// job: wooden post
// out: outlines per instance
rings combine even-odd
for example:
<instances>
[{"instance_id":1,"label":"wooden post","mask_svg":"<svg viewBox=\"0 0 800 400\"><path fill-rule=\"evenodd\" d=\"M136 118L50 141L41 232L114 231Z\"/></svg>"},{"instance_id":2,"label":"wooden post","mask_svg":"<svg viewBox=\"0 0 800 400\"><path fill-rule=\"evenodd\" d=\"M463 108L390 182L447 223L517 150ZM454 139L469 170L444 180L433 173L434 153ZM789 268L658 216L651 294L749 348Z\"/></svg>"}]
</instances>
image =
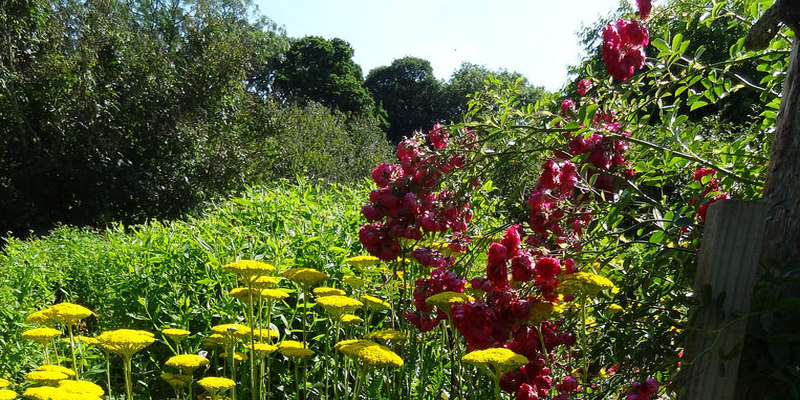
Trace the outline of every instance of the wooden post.
<instances>
[{"instance_id":1,"label":"wooden post","mask_svg":"<svg viewBox=\"0 0 800 400\"><path fill-rule=\"evenodd\" d=\"M694 297L703 302L690 315L690 325L683 356L679 395L680 400L732 400L734 395L739 367L739 356L746 328L746 316L750 308L752 295L756 282L767 208L764 202L751 200L720 200L709 207L700 251L694 287Z\"/></svg>"}]
</instances>

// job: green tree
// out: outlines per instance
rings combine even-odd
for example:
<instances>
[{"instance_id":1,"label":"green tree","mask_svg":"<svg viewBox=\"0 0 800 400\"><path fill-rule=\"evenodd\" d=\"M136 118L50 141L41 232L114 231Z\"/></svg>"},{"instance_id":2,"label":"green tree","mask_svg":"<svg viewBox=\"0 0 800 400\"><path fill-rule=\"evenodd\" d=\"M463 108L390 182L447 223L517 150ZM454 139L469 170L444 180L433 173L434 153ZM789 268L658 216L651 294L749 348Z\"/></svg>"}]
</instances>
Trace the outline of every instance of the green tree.
<instances>
[{"instance_id":1,"label":"green tree","mask_svg":"<svg viewBox=\"0 0 800 400\"><path fill-rule=\"evenodd\" d=\"M346 41L336 38L329 40L320 37L308 36L293 42L287 52L281 55L281 60L276 67L274 82L274 92L283 100L290 103L305 104L309 102L317 102L346 113L370 115L374 110L374 101L364 87L361 68L352 60L353 50Z\"/></svg>"},{"instance_id":2,"label":"green tree","mask_svg":"<svg viewBox=\"0 0 800 400\"><path fill-rule=\"evenodd\" d=\"M397 143L405 136L410 136L415 130L427 130L435 123L442 119L440 103L441 91L441 84L435 77L430 63L426 60L414 57L404 57L393 61L390 66L382 66L371 70L367 77L365 84L376 101L386 112L389 125L387 137L390 141Z\"/></svg>"}]
</instances>

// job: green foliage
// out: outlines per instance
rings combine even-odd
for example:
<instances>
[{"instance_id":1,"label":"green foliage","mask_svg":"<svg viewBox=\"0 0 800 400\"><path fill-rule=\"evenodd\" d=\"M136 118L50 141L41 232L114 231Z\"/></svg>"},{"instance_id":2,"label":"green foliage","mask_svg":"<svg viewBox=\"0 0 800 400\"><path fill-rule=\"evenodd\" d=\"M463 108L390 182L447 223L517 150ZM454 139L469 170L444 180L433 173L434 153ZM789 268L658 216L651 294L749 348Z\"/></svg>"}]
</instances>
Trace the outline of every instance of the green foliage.
<instances>
[{"instance_id":1,"label":"green foliage","mask_svg":"<svg viewBox=\"0 0 800 400\"><path fill-rule=\"evenodd\" d=\"M393 61L391 65L379 67L370 71L366 79L365 84L375 100L386 112L388 125L387 138L394 143L398 143L404 136L409 136L416 131L427 131L435 123L440 121L442 117L440 107L438 107L441 90L441 83L435 78L430 62L419 58L407 56Z\"/></svg>"},{"instance_id":2,"label":"green foliage","mask_svg":"<svg viewBox=\"0 0 800 400\"><path fill-rule=\"evenodd\" d=\"M274 90L276 95L290 103L305 103L311 101L317 102L345 113L370 116L374 114L375 105L373 99L363 85L364 81L361 69L352 59L354 51L347 42L338 38L330 40L319 37L308 36L293 42L287 51L280 56L280 61L275 71Z\"/></svg>"}]
</instances>

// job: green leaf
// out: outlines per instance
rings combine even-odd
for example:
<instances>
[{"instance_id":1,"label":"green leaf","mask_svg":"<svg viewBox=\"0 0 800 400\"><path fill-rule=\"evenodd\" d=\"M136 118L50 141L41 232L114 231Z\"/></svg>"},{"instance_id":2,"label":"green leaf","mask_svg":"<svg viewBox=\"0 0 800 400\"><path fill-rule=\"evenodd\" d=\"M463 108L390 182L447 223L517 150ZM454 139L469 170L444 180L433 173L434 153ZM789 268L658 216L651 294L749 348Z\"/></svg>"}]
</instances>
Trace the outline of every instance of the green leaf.
<instances>
[{"instance_id":1,"label":"green leaf","mask_svg":"<svg viewBox=\"0 0 800 400\"><path fill-rule=\"evenodd\" d=\"M700 100L693 102L690 108L690 111L693 111L704 106L708 105L708 103L704 101Z\"/></svg>"}]
</instances>

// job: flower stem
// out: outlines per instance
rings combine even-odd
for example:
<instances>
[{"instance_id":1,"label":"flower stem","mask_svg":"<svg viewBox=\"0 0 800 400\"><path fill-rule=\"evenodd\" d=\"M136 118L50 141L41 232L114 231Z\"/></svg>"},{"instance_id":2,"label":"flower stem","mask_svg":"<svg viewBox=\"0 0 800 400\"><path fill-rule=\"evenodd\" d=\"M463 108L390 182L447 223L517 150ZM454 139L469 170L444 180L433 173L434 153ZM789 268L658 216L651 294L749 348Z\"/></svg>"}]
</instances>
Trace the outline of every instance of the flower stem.
<instances>
[{"instance_id":1,"label":"flower stem","mask_svg":"<svg viewBox=\"0 0 800 400\"><path fill-rule=\"evenodd\" d=\"M366 369L364 368L357 368L359 369L355 389L353 393L353 399L351 400L357 400L360 396L361 388L364 382L366 375Z\"/></svg>"},{"instance_id":2,"label":"flower stem","mask_svg":"<svg viewBox=\"0 0 800 400\"><path fill-rule=\"evenodd\" d=\"M67 328L69 333L70 339L70 346L73 363L73 368L75 371L75 380L79 380L80 375L80 371L76 356L75 347L76 344L72 328L72 325L68 325Z\"/></svg>"},{"instance_id":3,"label":"flower stem","mask_svg":"<svg viewBox=\"0 0 800 400\"><path fill-rule=\"evenodd\" d=\"M584 385L588 385L589 376L588 371L588 358L587 349L588 341L586 325L586 298L585 296L581 298L582 320L582 332L581 349L583 361L583 371Z\"/></svg>"},{"instance_id":4,"label":"flower stem","mask_svg":"<svg viewBox=\"0 0 800 400\"><path fill-rule=\"evenodd\" d=\"M124 373L126 388L126 394L128 400L133 400L132 391L131 358L129 355L124 358Z\"/></svg>"}]
</instances>

